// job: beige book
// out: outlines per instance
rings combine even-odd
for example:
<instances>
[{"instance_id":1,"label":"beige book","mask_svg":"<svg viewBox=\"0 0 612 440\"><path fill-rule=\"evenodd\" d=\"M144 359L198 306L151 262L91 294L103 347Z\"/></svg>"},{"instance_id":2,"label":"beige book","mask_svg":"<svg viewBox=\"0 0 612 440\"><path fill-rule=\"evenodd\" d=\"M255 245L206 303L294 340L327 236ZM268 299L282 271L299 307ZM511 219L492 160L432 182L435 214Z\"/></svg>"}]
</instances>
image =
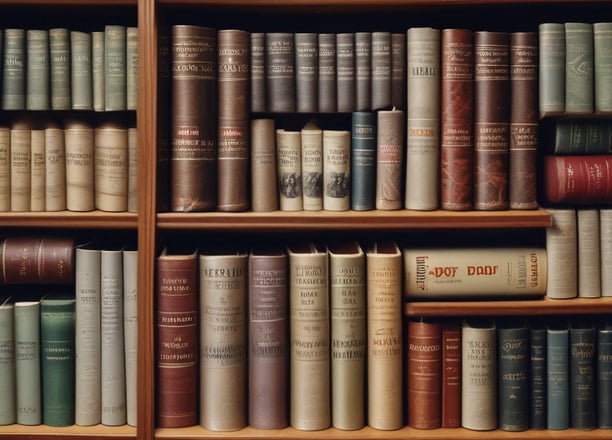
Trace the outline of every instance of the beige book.
<instances>
[{"instance_id":1,"label":"beige book","mask_svg":"<svg viewBox=\"0 0 612 440\"><path fill-rule=\"evenodd\" d=\"M126 106L127 110L137 110L138 92L138 64L139 60L138 53L138 28L135 26L130 26L126 28Z\"/></svg>"},{"instance_id":2,"label":"beige book","mask_svg":"<svg viewBox=\"0 0 612 440\"><path fill-rule=\"evenodd\" d=\"M578 264L578 297L601 297L601 265L600 242L600 220L599 209L595 208L577 208Z\"/></svg>"},{"instance_id":3,"label":"beige book","mask_svg":"<svg viewBox=\"0 0 612 440\"><path fill-rule=\"evenodd\" d=\"M377 111L377 147L376 170L376 186L375 199L376 209L385 210L397 210L402 208L402 170L404 154L404 139L403 124L404 112L395 109L387 111Z\"/></svg>"},{"instance_id":4,"label":"beige book","mask_svg":"<svg viewBox=\"0 0 612 440\"><path fill-rule=\"evenodd\" d=\"M117 124L105 123L95 128L94 152L95 164L94 174L95 178L94 190L96 210L119 212L127 211L128 199L128 134L126 128Z\"/></svg>"},{"instance_id":5,"label":"beige book","mask_svg":"<svg viewBox=\"0 0 612 440\"><path fill-rule=\"evenodd\" d=\"M350 131L344 130L323 130L323 148L324 152L323 159L323 207L325 210L338 211L345 211L350 209L350 182L351 178L350 171L350 157L351 135Z\"/></svg>"},{"instance_id":6,"label":"beige book","mask_svg":"<svg viewBox=\"0 0 612 440\"><path fill-rule=\"evenodd\" d=\"M251 209L255 212L268 212L278 210L278 189L275 134L275 123L273 119L251 119Z\"/></svg>"},{"instance_id":7,"label":"beige book","mask_svg":"<svg viewBox=\"0 0 612 440\"><path fill-rule=\"evenodd\" d=\"M65 123L65 144L66 166L66 206L69 211L91 211L95 209L94 192L94 131L92 127L88 122L72 120Z\"/></svg>"},{"instance_id":8,"label":"beige book","mask_svg":"<svg viewBox=\"0 0 612 440\"><path fill-rule=\"evenodd\" d=\"M403 391L402 330L402 257L400 249L395 242L379 242L372 245L366 249L367 285L367 366L368 424L376 429L387 430L400 429L403 425L404 412L402 403Z\"/></svg>"},{"instance_id":9,"label":"beige book","mask_svg":"<svg viewBox=\"0 0 612 440\"><path fill-rule=\"evenodd\" d=\"M215 431L228 431L237 430L245 426L247 422L246 389L247 385L246 356L246 317L248 266L248 252L224 253L212 251L199 256L200 284L200 423L204 428Z\"/></svg>"},{"instance_id":10,"label":"beige book","mask_svg":"<svg viewBox=\"0 0 612 440\"><path fill-rule=\"evenodd\" d=\"M0 126L0 212L6 212L11 210L11 180L10 173L11 169L10 150L10 128L7 126Z\"/></svg>"},{"instance_id":11,"label":"beige book","mask_svg":"<svg viewBox=\"0 0 612 440\"><path fill-rule=\"evenodd\" d=\"M135 249L124 249L123 252L123 308L124 338L125 364L126 402L126 420L128 425L133 426L137 426L137 402L138 398L137 383L138 337L137 320L137 305L138 257L138 251Z\"/></svg>"},{"instance_id":12,"label":"beige book","mask_svg":"<svg viewBox=\"0 0 612 440\"><path fill-rule=\"evenodd\" d=\"M45 211L46 189L45 191L46 177L45 142L45 136L44 129L31 129L31 176L30 211L35 212Z\"/></svg>"},{"instance_id":13,"label":"beige book","mask_svg":"<svg viewBox=\"0 0 612 440\"><path fill-rule=\"evenodd\" d=\"M608 208L600 208L600 241L601 263L601 278L602 296L607 297L612 296L612 209Z\"/></svg>"},{"instance_id":14,"label":"beige book","mask_svg":"<svg viewBox=\"0 0 612 440\"><path fill-rule=\"evenodd\" d=\"M323 209L323 131L314 121L310 121L301 130L302 155L301 159L303 184L303 210L314 211Z\"/></svg>"},{"instance_id":15,"label":"beige book","mask_svg":"<svg viewBox=\"0 0 612 440\"><path fill-rule=\"evenodd\" d=\"M137 212L138 208L138 135L136 127L130 127L128 130L128 195L127 210L130 212Z\"/></svg>"},{"instance_id":16,"label":"beige book","mask_svg":"<svg viewBox=\"0 0 612 440\"><path fill-rule=\"evenodd\" d=\"M339 429L348 430L361 429L365 424L366 344L367 339L366 328L366 277L365 254L358 242L328 244L329 261L331 333L331 366L332 426Z\"/></svg>"},{"instance_id":17,"label":"beige book","mask_svg":"<svg viewBox=\"0 0 612 440\"><path fill-rule=\"evenodd\" d=\"M578 270L577 219L576 208L550 208L546 209L552 217L552 226L546 229L546 244L548 263L547 297L553 299L564 299L577 297L578 291Z\"/></svg>"},{"instance_id":18,"label":"beige book","mask_svg":"<svg viewBox=\"0 0 612 440\"><path fill-rule=\"evenodd\" d=\"M325 429L331 426L329 319L329 300L328 255L326 249L313 243L306 243L288 248L290 272L289 302L291 343L290 348L290 425L297 430L316 430Z\"/></svg>"},{"instance_id":19,"label":"beige book","mask_svg":"<svg viewBox=\"0 0 612 440\"><path fill-rule=\"evenodd\" d=\"M281 211L299 211L303 209L302 181L301 158L301 131L289 131L282 129L276 129L277 161L279 193L279 207Z\"/></svg>"},{"instance_id":20,"label":"beige book","mask_svg":"<svg viewBox=\"0 0 612 440\"><path fill-rule=\"evenodd\" d=\"M64 134L64 130L56 126L48 126L44 129L45 141L45 206L47 211L61 211L66 209L66 162Z\"/></svg>"},{"instance_id":21,"label":"beige book","mask_svg":"<svg viewBox=\"0 0 612 440\"><path fill-rule=\"evenodd\" d=\"M91 34L91 51L92 65L91 70L92 80L92 89L93 109L96 111L105 111L105 31L93 31Z\"/></svg>"},{"instance_id":22,"label":"beige book","mask_svg":"<svg viewBox=\"0 0 612 440\"><path fill-rule=\"evenodd\" d=\"M11 211L25 212L30 210L31 188L31 126L28 122L20 121L14 124L11 128L10 137L10 157L11 169L10 173L11 179Z\"/></svg>"}]
</instances>

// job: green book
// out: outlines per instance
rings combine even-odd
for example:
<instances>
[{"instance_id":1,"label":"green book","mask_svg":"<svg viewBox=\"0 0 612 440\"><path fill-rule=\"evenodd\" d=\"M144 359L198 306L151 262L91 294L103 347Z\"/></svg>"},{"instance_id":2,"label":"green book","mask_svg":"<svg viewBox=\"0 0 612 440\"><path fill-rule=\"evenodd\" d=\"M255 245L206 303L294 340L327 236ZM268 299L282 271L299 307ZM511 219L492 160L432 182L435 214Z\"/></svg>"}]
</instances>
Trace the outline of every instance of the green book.
<instances>
[{"instance_id":1,"label":"green book","mask_svg":"<svg viewBox=\"0 0 612 440\"><path fill-rule=\"evenodd\" d=\"M71 62L71 98L73 110L93 110L92 50L92 37L90 32L70 31L70 38Z\"/></svg>"},{"instance_id":2,"label":"green book","mask_svg":"<svg viewBox=\"0 0 612 440\"><path fill-rule=\"evenodd\" d=\"M25 110L25 86L26 64L26 40L25 29L5 29L4 34L2 84L2 110Z\"/></svg>"},{"instance_id":3,"label":"green book","mask_svg":"<svg viewBox=\"0 0 612 440\"><path fill-rule=\"evenodd\" d=\"M93 107L95 111L105 111L105 40L106 36L104 31L94 31L92 34L92 79Z\"/></svg>"},{"instance_id":4,"label":"green book","mask_svg":"<svg viewBox=\"0 0 612 440\"><path fill-rule=\"evenodd\" d=\"M105 60L105 70L104 74L105 82L105 105L106 111L117 111L126 110L126 82L127 78L126 61L126 27L121 25L107 25L105 28L105 48L104 52Z\"/></svg>"},{"instance_id":5,"label":"green book","mask_svg":"<svg viewBox=\"0 0 612 440\"><path fill-rule=\"evenodd\" d=\"M566 78L565 86L565 112L568 114L585 114L592 113L594 108L594 97L593 90L594 86L593 69L594 52L593 43L593 25L589 23L567 22L565 26L566 58L565 69Z\"/></svg>"},{"instance_id":6,"label":"green book","mask_svg":"<svg viewBox=\"0 0 612 440\"><path fill-rule=\"evenodd\" d=\"M553 154L612 154L612 121L605 119L559 119L555 121L553 145Z\"/></svg>"},{"instance_id":7,"label":"green book","mask_svg":"<svg viewBox=\"0 0 612 440\"><path fill-rule=\"evenodd\" d=\"M27 56L26 69L26 106L27 110L50 110L49 89L50 65L49 60L49 35L47 30L27 30L26 35L26 52Z\"/></svg>"},{"instance_id":8,"label":"green book","mask_svg":"<svg viewBox=\"0 0 612 440\"><path fill-rule=\"evenodd\" d=\"M14 305L9 299L3 298L0 301L0 425L6 425L15 423L16 419L15 408L16 397L15 396L15 365L14 342Z\"/></svg>"},{"instance_id":9,"label":"green book","mask_svg":"<svg viewBox=\"0 0 612 440\"><path fill-rule=\"evenodd\" d=\"M41 377L40 354L40 303L37 299L33 301L16 301L14 308L15 343L16 391L16 415L18 424L27 425L39 425L42 421Z\"/></svg>"},{"instance_id":10,"label":"green book","mask_svg":"<svg viewBox=\"0 0 612 440\"><path fill-rule=\"evenodd\" d=\"M547 425L549 430L562 430L570 428L570 416L569 412L570 404L569 370L569 329L566 322L552 323L547 327L547 355L546 353L547 367Z\"/></svg>"},{"instance_id":11,"label":"green book","mask_svg":"<svg viewBox=\"0 0 612 440\"><path fill-rule=\"evenodd\" d=\"M592 322L587 320L583 322L572 322L569 329L570 377L570 411L571 417L570 422L572 428L583 430L593 430L597 425L596 391L595 386L596 375L595 370L596 331Z\"/></svg>"},{"instance_id":12,"label":"green book","mask_svg":"<svg viewBox=\"0 0 612 440\"><path fill-rule=\"evenodd\" d=\"M594 88L595 112L600 113L608 113L612 112L612 22L601 22L593 24L594 48Z\"/></svg>"},{"instance_id":13,"label":"green book","mask_svg":"<svg viewBox=\"0 0 612 440\"><path fill-rule=\"evenodd\" d=\"M74 424L75 404L74 398L75 366L75 298L46 296L41 299L41 337L43 417L43 423L50 426L66 426Z\"/></svg>"},{"instance_id":14,"label":"green book","mask_svg":"<svg viewBox=\"0 0 612 440\"><path fill-rule=\"evenodd\" d=\"M566 53L565 42L565 31L563 23L541 23L538 28L539 36L539 109L540 117L559 115L563 114L565 107L565 57Z\"/></svg>"},{"instance_id":15,"label":"green book","mask_svg":"<svg viewBox=\"0 0 612 440\"><path fill-rule=\"evenodd\" d=\"M54 28L49 30L50 71L50 92L51 108L54 110L71 110L71 75L70 42L70 32L65 28Z\"/></svg>"}]
</instances>

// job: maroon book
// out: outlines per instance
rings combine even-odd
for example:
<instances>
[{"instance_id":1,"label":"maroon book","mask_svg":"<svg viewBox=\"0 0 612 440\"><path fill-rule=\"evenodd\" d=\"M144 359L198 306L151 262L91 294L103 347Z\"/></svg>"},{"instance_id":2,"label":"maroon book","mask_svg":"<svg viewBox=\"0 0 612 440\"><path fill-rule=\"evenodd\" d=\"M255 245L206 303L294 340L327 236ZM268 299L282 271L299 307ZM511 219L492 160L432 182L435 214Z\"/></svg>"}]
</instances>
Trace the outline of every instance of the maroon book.
<instances>
[{"instance_id":1,"label":"maroon book","mask_svg":"<svg viewBox=\"0 0 612 440\"><path fill-rule=\"evenodd\" d=\"M547 202L553 204L577 204L581 205L592 204L612 204L612 155L575 155L569 156L549 155L544 157L543 191Z\"/></svg>"},{"instance_id":2,"label":"maroon book","mask_svg":"<svg viewBox=\"0 0 612 440\"><path fill-rule=\"evenodd\" d=\"M450 319L442 323L442 428L455 428L461 426L461 323L459 319Z\"/></svg>"}]
</instances>

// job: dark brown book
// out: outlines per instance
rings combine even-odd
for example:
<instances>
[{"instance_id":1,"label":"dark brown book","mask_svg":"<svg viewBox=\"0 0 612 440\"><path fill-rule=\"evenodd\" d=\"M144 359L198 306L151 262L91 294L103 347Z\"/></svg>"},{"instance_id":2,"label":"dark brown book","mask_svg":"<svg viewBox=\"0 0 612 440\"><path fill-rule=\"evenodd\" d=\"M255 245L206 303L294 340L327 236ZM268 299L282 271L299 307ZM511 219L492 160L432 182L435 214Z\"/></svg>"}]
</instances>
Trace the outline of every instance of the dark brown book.
<instances>
[{"instance_id":1,"label":"dark brown book","mask_svg":"<svg viewBox=\"0 0 612 440\"><path fill-rule=\"evenodd\" d=\"M295 80L296 94L296 111L302 113L313 113L318 111L318 37L317 33L311 32L303 32L294 34L295 44L295 58L296 76Z\"/></svg>"},{"instance_id":2,"label":"dark brown book","mask_svg":"<svg viewBox=\"0 0 612 440\"><path fill-rule=\"evenodd\" d=\"M511 209L534 209L538 207L537 200L536 180L539 111L538 102L538 32L516 32L511 34L510 61L511 110L510 119L509 168L509 205Z\"/></svg>"},{"instance_id":3,"label":"dark brown book","mask_svg":"<svg viewBox=\"0 0 612 440\"><path fill-rule=\"evenodd\" d=\"M289 363L288 332L289 325L288 312L288 262L286 252L282 249L254 249L249 256L249 319L248 323L249 345L248 367L249 375L249 425L257 429L281 429L289 425L289 400L288 367Z\"/></svg>"},{"instance_id":4,"label":"dark brown book","mask_svg":"<svg viewBox=\"0 0 612 440\"><path fill-rule=\"evenodd\" d=\"M295 61L294 34L290 32L273 32L266 34L266 57L265 61L266 71L266 75L267 107L269 112L294 112L296 100L295 95Z\"/></svg>"},{"instance_id":5,"label":"dark brown book","mask_svg":"<svg viewBox=\"0 0 612 440\"><path fill-rule=\"evenodd\" d=\"M441 80L441 208L448 210L469 210L473 208L474 139L473 110L474 68L473 31L465 29L444 29L442 33Z\"/></svg>"},{"instance_id":6,"label":"dark brown book","mask_svg":"<svg viewBox=\"0 0 612 440\"><path fill-rule=\"evenodd\" d=\"M409 320L407 326L407 391L408 425L418 429L435 429L441 427L441 403L442 389L441 384L442 368L441 322L418 319L420 320Z\"/></svg>"},{"instance_id":7,"label":"dark brown book","mask_svg":"<svg viewBox=\"0 0 612 440\"><path fill-rule=\"evenodd\" d=\"M159 212L170 211L170 177L171 155L171 116L170 112L164 111L159 111L156 118L157 138L156 196L157 210ZM158 34L158 71L157 92L159 108L170 108L171 103L172 77L171 34L171 27L159 25Z\"/></svg>"},{"instance_id":8,"label":"dark brown book","mask_svg":"<svg viewBox=\"0 0 612 440\"><path fill-rule=\"evenodd\" d=\"M391 32L372 32L371 45L371 90L372 110L391 109L391 70L392 66L391 37Z\"/></svg>"},{"instance_id":9,"label":"dark brown book","mask_svg":"<svg viewBox=\"0 0 612 440\"><path fill-rule=\"evenodd\" d=\"M549 155L544 157L543 178L543 191L546 202L553 204L577 204L581 205L594 204L612 204L612 155L577 155L567 156Z\"/></svg>"},{"instance_id":10,"label":"dark brown book","mask_svg":"<svg viewBox=\"0 0 612 440\"><path fill-rule=\"evenodd\" d=\"M218 35L218 150L217 210L222 211L245 211L249 205L249 199L248 195L250 142L249 133L250 124L249 107L249 99L250 34L244 30L219 30Z\"/></svg>"},{"instance_id":11,"label":"dark brown book","mask_svg":"<svg viewBox=\"0 0 612 440\"><path fill-rule=\"evenodd\" d=\"M197 403L198 399L198 296L199 288L198 255L197 250L191 253L174 253L165 248L157 259L157 278L156 282L157 298L157 386L158 426L164 428L173 428L191 426L198 423Z\"/></svg>"},{"instance_id":12,"label":"dark brown book","mask_svg":"<svg viewBox=\"0 0 612 440\"><path fill-rule=\"evenodd\" d=\"M172 30L172 105L171 182L171 209L178 212L215 210L217 205L217 30L210 28L191 25L173 25Z\"/></svg>"},{"instance_id":13,"label":"dark brown book","mask_svg":"<svg viewBox=\"0 0 612 440\"><path fill-rule=\"evenodd\" d=\"M355 52L354 48L355 34L350 32L336 34L336 53L337 83L337 112L351 112L355 110Z\"/></svg>"},{"instance_id":14,"label":"dark brown book","mask_svg":"<svg viewBox=\"0 0 612 440\"><path fill-rule=\"evenodd\" d=\"M337 70L336 47L336 35L332 33L322 33L318 35L318 54L319 58L318 77L318 104L319 112L335 112L337 109Z\"/></svg>"},{"instance_id":15,"label":"dark brown book","mask_svg":"<svg viewBox=\"0 0 612 440\"><path fill-rule=\"evenodd\" d=\"M442 379L441 383L442 389L442 395L441 416L442 418L441 427L446 428L455 428L460 427L461 423L461 322L457 319L450 319L442 322Z\"/></svg>"},{"instance_id":16,"label":"dark brown book","mask_svg":"<svg viewBox=\"0 0 612 440\"><path fill-rule=\"evenodd\" d=\"M391 82L390 86L391 106L397 109L405 109L406 95L406 35L403 33L391 33Z\"/></svg>"},{"instance_id":17,"label":"dark brown book","mask_svg":"<svg viewBox=\"0 0 612 440\"><path fill-rule=\"evenodd\" d=\"M266 35L262 32L254 32L250 34L250 48L251 52L250 67L251 86L250 89L251 98L250 102L252 112L266 112L266 72L265 68L266 40Z\"/></svg>"},{"instance_id":18,"label":"dark brown book","mask_svg":"<svg viewBox=\"0 0 612 440\"><path fill-rule=\"evenodd\" d=\"M474 204L476 210L503 210L509 208L508 185L509 126L510 95L509 57L510 43L509 33L481 31L474 34L475 74L474 96L475 102L474 130L475 153L475 185Z\"/></svg>"},{"instance_id":19,"label":"dark brown book","mask_svg":"<svg viewBox=\"0 0 612 440\"><path fill-rule=\"evenodd\" d=\"M0 247L0 280L2 284L30 284L61 285L74 284L74 243L72 239L52 237L10 236L3 240Z\"/></svg>"}]
</instances>

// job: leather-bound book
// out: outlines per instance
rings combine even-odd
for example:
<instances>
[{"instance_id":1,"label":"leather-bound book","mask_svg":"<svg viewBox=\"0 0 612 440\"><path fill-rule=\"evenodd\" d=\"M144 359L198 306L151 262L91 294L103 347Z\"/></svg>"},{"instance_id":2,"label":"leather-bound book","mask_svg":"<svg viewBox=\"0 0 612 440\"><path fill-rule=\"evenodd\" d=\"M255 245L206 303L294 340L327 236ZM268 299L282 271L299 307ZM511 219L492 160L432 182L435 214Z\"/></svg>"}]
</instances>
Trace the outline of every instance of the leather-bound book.
<instances>
[{"instance_id":1,"label":"leather-bound book","mask_svg":"<svg viewBox=\"0 0 612 440\"><path fill-rule=\"evenodd\" d=\"M569 327L568 322L564 320L553 321L548 324L547 329L546 377L547 379L547 430L564 430L570 427L570 364L569 355L570 357Z\"/></svg>"},{"instance_id":2,"label":"leather-bound book","mask_svg":"<svg viewBox=\"0 0 612 440\"><path fill-rule=\"evenodd\" d=\"M578 430L591 430L597 427L597 400L596 395L598 391L595 386L597 382L596 362L597 334L593 321L588 318L576 318L570 320L569 333L569 362L570 404L570 426Z\"/></svg>"},{"instance_id":3,"label":"leather-bound book","mask_svg":"<svg viewBox=\"0 0 612 440\"><path fill-rule=\"evenodd\" d=\"M596 379L597 399L597 422L599 428L612 428L612 378L610 374L612 370L612 325L609 320L604 319L598 324L596 329L597 333L596 339L597 343L596 354L597 352L596 363L596 367L597 375Z\"/></svg>"},{"instance_id":4,"label":"leather-bound book","mask_svg":"<svg viewBox=\"0 0 612 440\"><path fill-rule=\"evenodd\" d=\"M351 112L355 110L355 34L351 32L344 32L336 34L336 58L337 76L336 80L337 88L337 112Z\"/></svg>"},{"instance_id":5,"label":"leather-bound book","mask_svg":"<svg viewBox=\"0 0 612 440\"><path fill-rule=\"evenodd\" d=\"M397 210L402 208L402 171L404 152L404 112L400 110L377 111L377 129L376 186L375 201L376 209L385 210Z\"/></svg>"},{"instance_id":6,"label":"leather-bound book","mask_svg":"<svg viewBox=\"0 0 612 440\"><path fill-rule=\"evenodd\" d=\"M319 33L318 38L318 112L337 112L337 70L336 47L336 35L333 33Z\"/></svg>"},{"instance_id":7,"label":"leather-bound book","mask_svg":"<svg viewBox=\"0 0 612 440\"><path fill-rule=\"evenodd\" d=\"M265 62L266 72L267 110L274 113L279 112L291 112L295 111L295 57L294 34L290 32L272 32L266 34L266 57Z\"/></svg>"},{"instance_id":8,"label":"leather-bound book","mask_svg":"<svg viewBox=\"0 0 612 440\"><path fill-rule=\"evenodd\" d=\"M391 39L391 32L378 31L371 34L371 110L381 110L391 108L391 74L392 62Z\"/></svg>"},{"instance_id":9,"label":"leather-bound book","mask_svg":"<svg viewBox=\"0 0 612 440\"><path fill-rule=\"evenodd\" d=\"M612 200L612 155L574 155L570 156L552 155L545 155L544 160L543 175L543 192L546 201L551 204L574 204L578 205L599 204L610 204Z\"/></svg>"},{"instance_id":10,"label":"leather-bound book","mask_svg":"<svg viewBox=\"0 0 612 440\"><path fill-rule=\"evenodd\" d=\"M318 66L318 33L310 32L295 33L295 76L296 98L296 111L302 113L313 113L318 111L318 81L319 77Z\"/></svg>"},{"instance_id":11,"label":"leather-bound book","mask_svg":"<svg viewBox=\"0 0 612 440\"><path fill-rule=\"evenodd\" d=\"M543 320L535 318L530 322L529 329L529 350L530 356L529 393L529 429L538 430L547 429L547 410L546 383L547 379L546 370L547 330Z\"/></svg>"},{"instance_id":12,"label":"leather-bound book","mask_svg":"<svg viewBox=\"0 0 612 440\"><path fill-rule=\"evenodd\" d=\"M461 323L459 319L447 319L442 322L442 395L441 416L442 418L441 427L446 428L453 428L460 427L461 423Z\"/></svg>"},{"instance_id":13,"label":"leather-bound book","mask_svg":"<svg viewBox=\"0 0 612 440\"><path fill-rule=\"evenodd\" d=\"M250 93L250 107L252 112L266 112L266 71L265 67L266 47L266 36L264 32L254 32L250 34L250 50L251 54L250 65L250 78L251 82Z\"/></svg>"},{"instance_id":14,"label":"leather-bound book","mask_svg":"<svg viewBox=\"0 0 612 440\"><path fill-rule=\"evenodd\" d=\"M375 209L376 179L376 149L377 145L376 126L376 120L377 116L375 112L365 111L360 111L352 113L351 130L351 152L350 156L351 164L351 209L361 211Z\"/></svg>"},{"instance_id":15,"label":"leather-bound book","mask_svg":"<svg viewBox=\"0 0 612 440\"><path fill-rule=\"evenodd\" d=\"M371 48L371 40L372 36L371 32L355 32L355 87L356 111L370 111L372 106L371 99L371 85L372 71Z\"/></svg>"},{"instance_id":16,"label":"leather-bound book","mask_svg":"<svg viewBox=\"0 0 612 440\"><path fill-rule=\"evenodd\" d=\"M406 93L406 35L403 33L391 33L391 89L391 106L401 110L405 109Z\"/></svg>"}]
</instances>

